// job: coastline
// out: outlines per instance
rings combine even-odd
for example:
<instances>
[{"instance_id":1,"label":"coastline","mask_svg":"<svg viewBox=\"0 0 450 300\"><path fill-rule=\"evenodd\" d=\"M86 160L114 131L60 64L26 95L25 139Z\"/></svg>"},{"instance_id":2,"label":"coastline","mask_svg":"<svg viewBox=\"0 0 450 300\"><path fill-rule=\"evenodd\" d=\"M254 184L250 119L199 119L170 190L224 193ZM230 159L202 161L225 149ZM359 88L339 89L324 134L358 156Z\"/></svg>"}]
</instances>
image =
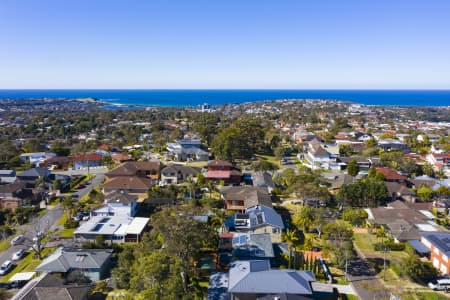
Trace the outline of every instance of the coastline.
<instances>
[{"instance_id":1,"label":"coastline","mask_svg":"<svg viewBox=\"0 0 450 300\"><path fill-rule=\"evenodd\" d=\"M91 89L79 90L62 89L58 90L0 90L0 99L9 99L13 100L24 99L82 99L91 98L105 105L117 107L152 107L156 106L173 107L194 107L206 103L212 106L231 104L238 104L256 102L285 100L289 101L310 100L340 101L373 106L415 106L446 107L450 106L450 90L271 90L267 89L253 90L161 90L112 90Z\"/></svg>"}]
</instances>

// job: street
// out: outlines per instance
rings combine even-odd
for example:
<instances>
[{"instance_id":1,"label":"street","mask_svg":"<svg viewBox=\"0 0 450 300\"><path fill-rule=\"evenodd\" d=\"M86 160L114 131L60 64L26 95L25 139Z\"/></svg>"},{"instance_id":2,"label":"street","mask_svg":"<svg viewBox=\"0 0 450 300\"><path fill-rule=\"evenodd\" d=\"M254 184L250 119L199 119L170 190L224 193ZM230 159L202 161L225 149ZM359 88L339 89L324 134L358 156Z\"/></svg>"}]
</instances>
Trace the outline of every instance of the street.
<instances>
[{"instance_id":1,"label":"street","mask_svg":"<svg viewBox=\"0 0 450 300\"><path fill-rule=\"evenodd\" d=\"M11 259L13 254L20 249L24 249L28 251L28 249L32 246L33 242L32 240L34 236L36 236L37 232L41 231L45 232L49 230L52 225L56 224L58 220L63 214L63 210L60 204L50 209L41 217L37 217L28 224L22 225L17 228L17 232L23 232L23 236L25 237L25 241L21 242L20 245L12 246L7 249L0 254L0 264L2 264L6 261Z\"/></svg>"},{"instance_id":2,"label":"street","mask_svg":"<svg viewBox=\"0 0 450 300\"><path fill-rule=\"evenodd\" d=\"M41 231L45 232L53 230L57 226L57 222L64 212L61 203L53 207L49 207L43 216L36 216L27 224L22 225L17 228L17 232L22 233L25 239L20 245L11 246L6 250L0 253L0 264L2 264L6 261L11 259L14 253L21 249L28 250L33 244L32 238L36 236L37 232ZM89 173L96 175L89 184L87 182L84 188L76 191L76 192L72 194L77 194L78 199L80 199L91 191L95 187L102 183L108 168L90 168ZM85 175L88 170L71 170L67 171L55 172L56 173L68 175Z\"/></svg>"}]
</instances>

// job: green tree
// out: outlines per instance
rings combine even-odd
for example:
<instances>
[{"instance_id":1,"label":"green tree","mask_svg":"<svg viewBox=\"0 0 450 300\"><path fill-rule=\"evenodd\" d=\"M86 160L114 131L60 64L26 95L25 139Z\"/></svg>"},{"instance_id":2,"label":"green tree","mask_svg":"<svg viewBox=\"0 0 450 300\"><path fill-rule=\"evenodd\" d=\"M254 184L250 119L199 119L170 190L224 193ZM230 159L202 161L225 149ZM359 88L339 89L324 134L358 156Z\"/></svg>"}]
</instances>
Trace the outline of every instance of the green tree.
<instances>
[{"instance_id":1,"label":"green tree","mask_svg":"<svg viewBox=\"0 0 450 300\"><path fill-rule=\"evenodd\" d=\"M350 161L347 166L347 171L348 175L355 176L359 173L359 167L356 160L355 161L354 159Z\"/></svg>"},{"instance_id":2,"label":"green tree","mask_svg":"<svg viewBox=\"0 0 450 300\"><path fill-rule=\"evenodd\" d=\"M60 190L61 186L61 184L60 180L56 179L53 181L53 190Z\"/></svg>"},{"instance_id":3,"label":"green tree","mask_svg":"<svg viewBox=\"0 0 450 300\"><path fill-rule=\"evenodd\" d=\"M433 195L433 191L432 189L425 186L421 186L417 191L417 195L420 196L418 197L425 201L429 201L431 200Z\"/></svg>"},{"instance_id":4,"label":"green tree","mask_svg":"<svg viewBox=\"0 0 450 300\"><path fill-rule=\"evenodd\" d=\"M297 227L302 228L306 233L313 224L314 220L314 209L309 206L302 206L298 211L292 218L292 223Z\"/></svg>"},{"instance_id":5,"label":"green tree","mask_svg":"<svg viewBox=\"0 0 450 300\"><path fill-rule=\"evenodd\" d=\"M348 222L354 226L359 226L363 225L368 216L367 212L365 210L359 209L346 209L343 214L343 219Z\"/></svg>"},{"instance_id":6,"label":"green tree","mask_svg":"<svg viewBox=\"0 0 450 300\"><path fill-rule=\"evenodd\" d=\"M436 278L437 274L437 270L432 265L430 262L423 262L415 255L411 255L401 260L399 270L406 276L417 282L425 283L432 279Z\"/></svg>"},{"instance_id":7,"label":"green tree","mask_svg":"<svg viewBox=\"0 0 450 300\"><path fill-rule=\"evenodd\" d=\"M292 252L292 250L295 246L298 241L297 232L294 230L290 230L288 229L283 236L284 239L287 244L289 253L289 261L288 268L291 268Z\"/></svg>"},{"instance_id":8,"label":"green tree","mask_svg":"<svg viewBox=\"0 0 450 300\"><path fill-rule=\"evenodd\" d=\"M279 169L277 165L273 163L266 160L259 160L259 161L252 164L252 168L256 171L274 171Z\"/></svg>"}]
</instances>

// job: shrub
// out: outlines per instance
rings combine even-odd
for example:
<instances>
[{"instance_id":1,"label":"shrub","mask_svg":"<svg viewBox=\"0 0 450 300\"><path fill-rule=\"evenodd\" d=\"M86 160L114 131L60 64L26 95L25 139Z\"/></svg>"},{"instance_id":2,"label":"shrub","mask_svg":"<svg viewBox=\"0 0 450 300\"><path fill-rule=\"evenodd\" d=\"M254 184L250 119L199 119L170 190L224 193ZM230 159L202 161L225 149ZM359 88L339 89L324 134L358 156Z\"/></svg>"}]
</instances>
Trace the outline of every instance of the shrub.
<instances>
[{"instance_id":1,"label":"shrub","mask_svg":"<svg viewBox=\"0 0 450 300\"><path fill-rule=\"evenodd\" d=\"M405 250L405 245L404 243L400 243L388 242L386 243L375 243L374 246L374 250L379 251L384 251L385 247L388 247L388 250L391 251L401 251Z\"/></svg>"},{"instance_id":2,"label":"shrub","mask_svg":"<svg viewBox=\"0 0 450 300\"><path fill-rule=\"evenodd\" d=\"M69 221L68 219L64 225L64 228L68 229L73 228L77 228L79 225L79 221L73 219L69 219Z\"/></svg>"}]
</instances>

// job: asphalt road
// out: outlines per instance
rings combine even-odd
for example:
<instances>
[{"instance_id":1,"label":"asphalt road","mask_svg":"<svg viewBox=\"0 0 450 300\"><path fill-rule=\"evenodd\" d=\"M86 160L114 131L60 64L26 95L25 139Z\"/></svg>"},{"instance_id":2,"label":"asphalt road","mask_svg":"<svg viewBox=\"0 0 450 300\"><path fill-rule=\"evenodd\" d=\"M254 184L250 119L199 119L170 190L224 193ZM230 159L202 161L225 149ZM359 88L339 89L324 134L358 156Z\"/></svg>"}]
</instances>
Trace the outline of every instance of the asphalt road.
<instances>
[{"instance_id":1,"label":"asphalt road","mask_svg":"<svg viewBox=\"0 0 450 300\"><path fill-rule=\"evenodd\" d=\"M0 253L0 264L2 264L6 261L11 259L14 253L21 249L28 250L33 244L32 238L36 236L37 232L42 231L44 232L49 230L53 225L57 223L58 219L62 216L63 212L62 206L58 205L50 209L42 216L34 219L31 223L19 226L17 230L19 232L25 232L23 233L25 240L19 245L9 247L8 249Z\"/></svg>"},{"instance_id":2,"label":"asphalt road","mask_svg":"<svg viewBox=\"0 0 450 300\"><path fill-rule=\"evenodd\" d=\"M20 245L11 246L6 250L0 253L0 264L2 264L6 261L11 259L14 253L21 249L28 250L33 244L32 238L40 231L46 232L57 226L57 222L64 212L60 203L58 205L48 209L46 213L43 216L37 217L28 224L22 225L17 228L17 232L23 232L25 239ZM90 168L89 173L96 175L89 184L85 184L84 188L76 191L75 194L77 194L79 199L90 192L94 188L102 183L108 168ZM87 173L87 170L70 170L68 171L62 171L57 173L68 175L83 175Z\"/></svg>"},{"instance_id":3,"label":"asphalt road","mask_svg":"<svg viewBox=\"0 0 450 300\"><path fill-rule=\"evenodd\" d=\"M86 183L84 188L80 189L73 193L73 195L77 195L78 199L80 199L87 194L95 187L101 184L102 183L105 176L105 174L109 170L105 167L98 167L96 168L90 168L89 171L90 174L95 174L96 176L88 183ZM71 176L76 175L83 175L87 174L87 169L84 169L80 170L71 170L58 172L54 172L57 173Z\"/></svg>"}]
</instances>

